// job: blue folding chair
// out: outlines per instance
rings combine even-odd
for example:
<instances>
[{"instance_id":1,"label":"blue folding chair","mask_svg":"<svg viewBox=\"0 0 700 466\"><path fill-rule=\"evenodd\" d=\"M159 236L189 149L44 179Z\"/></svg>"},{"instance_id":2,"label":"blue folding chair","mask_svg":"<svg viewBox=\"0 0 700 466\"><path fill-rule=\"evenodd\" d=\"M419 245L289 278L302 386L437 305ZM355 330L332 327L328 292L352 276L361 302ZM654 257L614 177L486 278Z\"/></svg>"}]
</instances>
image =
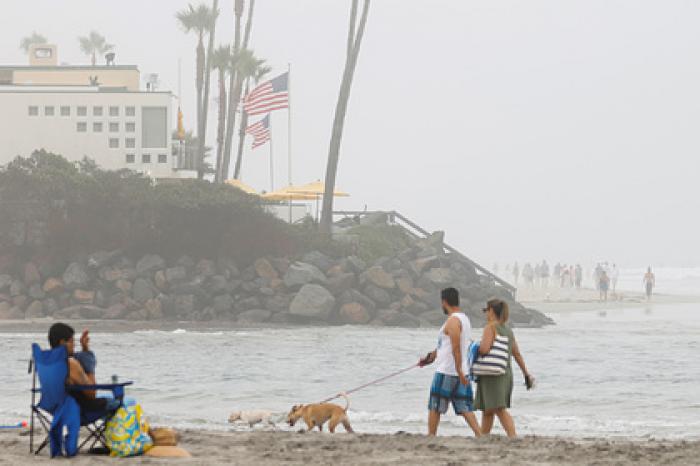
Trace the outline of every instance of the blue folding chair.
<instances>
[{"instance_id":1,"label":"blue folding chair","mask_svg":"<svg viewBox=\"0 0 700 466\"><path fill-rule=\"evenodd\" d=\"M120 383L88 385L65 385L69 374L67 349L62 345L50 350L42 350L35 342L32 346L32 356L29 366L29 372L33 374L30 426L30 452L38 455L50 442L51 457L61 456L64 449L66 456L74 456L91 441L90 450L94 449L98 443L106 449L106 440L105 435L106 423L123 404L124 387L134 383L129 381ZM104 409L93 411L82 411L70 391L105 390L110 391L117 404L111 403L111 409ZM44 440L34 450L34 434L35 418L46 433ZM85 427L89 435L78 445L80 427ZM41 395L39 401L36 400L37 394ZM64 438L64 428L68 430ZM39 383L37 388L37 378Z\"/></svg>"}]
</instances>

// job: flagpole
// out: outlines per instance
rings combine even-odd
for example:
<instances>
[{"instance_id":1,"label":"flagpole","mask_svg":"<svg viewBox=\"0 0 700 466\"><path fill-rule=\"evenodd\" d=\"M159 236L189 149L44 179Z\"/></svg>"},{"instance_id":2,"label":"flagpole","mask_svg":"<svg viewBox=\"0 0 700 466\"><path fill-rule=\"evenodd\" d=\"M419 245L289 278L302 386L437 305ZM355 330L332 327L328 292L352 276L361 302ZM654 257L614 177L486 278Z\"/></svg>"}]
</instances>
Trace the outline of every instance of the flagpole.
<instances>
[{"instance_id":1,"label":"flagpole","mask_svg":"<svg viewBox=\"0 0 700 466\"><path fill-rule=\"evenodd\" d=\"M291 65L292 64L288 63L288 76L287 81L288 103L288 140L287 138L288 145L288 185L292 187L292 133L291 112L292 108L291 89ZM292 202L290 197L289 204L289 223L292 224Z\"/></svg>"},{"instance_id":2,"label":"flagpole","mask_svg":"<svg viewBox=\"0 0 700 466\"><path fill-rule=\"evenodd\" d=\"M275 188L274 187L274 172L273 143L272 120L269 113L268 118L269 120L268 125L270 138L269 141L269 146L270 168L270 178L271 192L273 192Z\"/></svg>"}]
</instances>

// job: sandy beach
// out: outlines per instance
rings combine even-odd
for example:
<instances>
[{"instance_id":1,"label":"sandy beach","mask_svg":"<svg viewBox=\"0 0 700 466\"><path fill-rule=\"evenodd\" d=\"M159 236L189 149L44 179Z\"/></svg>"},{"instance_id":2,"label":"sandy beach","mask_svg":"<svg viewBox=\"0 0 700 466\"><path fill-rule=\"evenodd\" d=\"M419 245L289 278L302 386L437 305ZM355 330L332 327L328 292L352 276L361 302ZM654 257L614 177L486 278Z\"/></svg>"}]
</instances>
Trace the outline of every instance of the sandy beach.
<instances>
[{"instance_id":1,"label":"sandy beach","mask_svg":"<svg viewBox=\"0 0 700 466\"><path fill-rule=\"evenodd\" d=\"M617 441L536 437L527 437L511 440L498 436L481 439L458 437L429 437L402 433L379 435L357 434L358 435L315 433L307 434L284 432L258 432L244 433L197 431L184 431L181 445L194 456L190 459L167 460L141 457L128 460L82 455L70 462L77 465L130 463L151 464L175 463L190 465L210 465L341 464L368 465L372 464L403 465L488 463L493 464L606 464L624 465L633 464L696 464L700 449L700 442L668 441ZM14 433L6 432L0 435L0 465L23 465L49 462L48 456L33 457L28 452L28 438Z\"/></svg>"}]
</instances>

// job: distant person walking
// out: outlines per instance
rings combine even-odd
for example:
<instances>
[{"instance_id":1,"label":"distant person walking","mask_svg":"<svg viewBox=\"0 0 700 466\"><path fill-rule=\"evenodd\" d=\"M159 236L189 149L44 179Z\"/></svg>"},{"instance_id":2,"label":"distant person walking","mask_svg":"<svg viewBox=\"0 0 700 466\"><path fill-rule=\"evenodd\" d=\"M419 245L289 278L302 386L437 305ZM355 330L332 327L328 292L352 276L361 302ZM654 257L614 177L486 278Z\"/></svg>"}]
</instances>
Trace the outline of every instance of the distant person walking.
<instances>
[{"instance_id":1,"label":"distant person walking","mask_svg":"<svg viewBox=\"0 0 700 466\"><path fill-rule=\"evenodd\" d=\"M549 266L546 260L543 260L543 261L540 268L540 272L542 287L545 290L548 286L550 271Z\"/></svg>"},{"instance_id":2,"label":"distant person walking","mask_svg":"<svg viewBox=\"0 0 700 466\"><path fill-rule=\"evenodd\" d=\"M498 299L491 299L484 310L488 323L484 329L479 349L479 354L484 355L489 353L497 336L504 336L508 338L508 366L505 374L496 376L480 376L477 383L477 393L475 403L475 408L483 412L481 430L482 434L486 435L491 432L495 416L498 417L500 423L508 436L512 438L516 436L515 424L508 410L511 406L511 402L513 387L512 363L511 356L516 360L525 378L527 389L533 388L534 379L528 371L512 331L506 324L509 316L508 303Z\"/></svg>"},{"instance_id":3,"label":"distant person walking","mask_svg":"<svg viewBox=\"0 0 700 466\"><path fill-rule=\"evenodd\" d=\"M439 332L437 348L419 361L421 367L431 364L436 362L436 369L431 386L428 407L429 412L428 425L428 434L432 436L436 435L441 415L447 413L448 405L452 404L455 414L462 416L477 437L482 435L473 408L473 391L469 381L468 354L469 343L471 339L471 325L469 319L465 313L461 312L459 305L459 292L454 288L448 288L441 291L441 302L443 311L447 318Z\"/></svg>"},{"instance_id":4,"label":"distant person walking","mask_svg":"<svg viewBox=\"0 0 700 466\"><path fill-rule=\"evenodd\" d=\"M519 266L517 261L513 264L512 272L514 280L514 285L517 287L518 284L520 271Z\"/></svg>"},{"instance_id":5,"label":"distant person walking","mask_svg":"<svg viewBox=\"0 0 700 466\"><path fill-rule=\"evenodd\" d=\"M647 300L647 302L651 300L653 289L655 286L655 276L652 271L651 267L648 267L647 271L644 276L643 281L643 286L644 284Z\"/></svg>"},{"instance_id":6,"label":"distant person walking","mask_svg":"<svg viewBox=\"0 0 700 466\"><path fill-rule=\"evenodd\" d=\"M608 298L608 292L610 284L610 279L606 271L602 270L600 275L598 288L600 293L600 302L607 302Z\"/></svg>"},{"instance_id":7,"label":"distant person walking","mask_svg":"<svg viewBox=\"0 0 700 466\"><path fill-rule=\"evenodd\" d=\"M581 289L583 276L583 270L580 264L576 264L575 271L575 285L577 289Z\"/></svg>"},{"instance_id":8,"label":"distant person walking","mask_svg":"<svg viewBox=\"0 0 700 466\"><path fill-rule=\"evenodd\" d=\"M611 276L612 291L616 296L616 289L619 277L619 270L616 264L613 264L612 267L611 272Z\"/></svg>"},{"instance_id":9,"label":"distant person walking","mask_svg":"<svg viewBox=\"0 0 700 466\"><path fill-rule=\"evenodd\" d=\"M534 277L534 272L532 267L530 263L529 262L524 265L522 273L524 279L527 287L531 289L534 287L533 279Z\"/></svg>"}]
</instances>

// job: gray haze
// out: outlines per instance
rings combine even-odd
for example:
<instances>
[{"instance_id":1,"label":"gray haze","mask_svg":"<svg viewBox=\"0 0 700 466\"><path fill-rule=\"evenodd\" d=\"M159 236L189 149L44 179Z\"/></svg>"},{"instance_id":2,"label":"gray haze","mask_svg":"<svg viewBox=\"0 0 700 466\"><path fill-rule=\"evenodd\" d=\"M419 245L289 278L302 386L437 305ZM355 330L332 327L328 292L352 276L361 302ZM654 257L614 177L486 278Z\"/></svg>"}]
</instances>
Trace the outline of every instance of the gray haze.
<instances>
[{"instance_id":1,"label":"gray haze","mask_svg":"<svg viewBox=\"0 0 700 466\"><path fill-rule=\"evenodd\" d=\"M341 208L397 209L430 229L446 229L448 241L483 262L541 259L588 262L602 258L628 265L700 265L699 233L700 105L700 3L687 0L463 1L374 0L355 78L342 149L338 187L353 194L337 206ZM193 127L195 36L185 36L177 27L173 14L188 3L184 0L63 0L4 0L3 4L0 63L25 63L18 46L21 38L36 30L58 45L61 62L86 63L75 37L95 28L116 45L117 64L137 64L143 73L159 72L163 88L177 92L177 62L182 59L182 103L189 129ZM251 45L280 72L292 63L294 183L303 183L323 177L332 117L342 70L349 0L258 0ZM245 153L244 179L259 189L269 189L267 148ZM277 112L273 119L278 187L286 182L286 112ZM223 0L217 43L232 38L233 0ZM209 141L213 143L216 114L212 105Z\"/></svg>"}]
</instances>

